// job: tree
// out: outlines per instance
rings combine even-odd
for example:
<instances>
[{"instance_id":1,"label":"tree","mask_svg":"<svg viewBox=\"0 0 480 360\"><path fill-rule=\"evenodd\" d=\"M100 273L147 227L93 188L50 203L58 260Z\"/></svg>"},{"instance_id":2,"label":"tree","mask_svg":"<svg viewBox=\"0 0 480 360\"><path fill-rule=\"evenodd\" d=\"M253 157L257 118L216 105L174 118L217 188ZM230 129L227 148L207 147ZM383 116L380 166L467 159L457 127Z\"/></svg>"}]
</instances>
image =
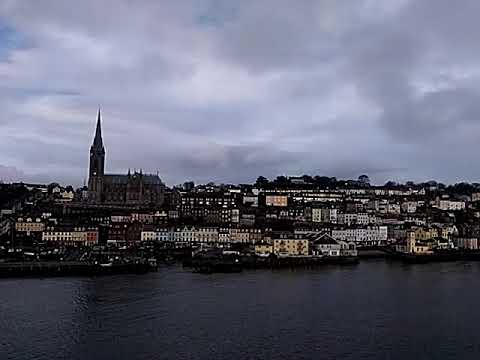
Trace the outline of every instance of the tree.
<instances>
[{"instance_id":1,"label":"tree","mask_svg":"<svg viewBox=\"0 0 480 360\"><path fill-rule=\"evenodd\" d=\"M322 188L332 187L336 186L336 178L331 178L324 176L318 176L318 175L314 177L314 182L317 187Z\"/></svg>"},{"instance_id":2,"label":"tree","mask_svg":"<svg viewBox=\"0 0 480 360\"><path fill-rule=\"evenodd\" d=\"M277 176L277 177L273 182L275 186L283 187L287 187L288 186L290 182L287 177L283 176Z\"/></svg>"},{"instance_id":3,"label":"tree","mask_svg":"<svg viewBox=\"0 0 480 360\"><path fill-rule=\"evenodd\" d=\"M47 190L49 194L52 194L54 188L60 187L61 186L57 183L53 182L54 183L50 183L47 187Z\"/></svg>"},{"instance_id":4,"label":"tree","mask_svg":"<svg viewBox=\"0 0 480 360\"><path fill-rule=\"evenodd\" d=\"M384 186L387 188L394 188L398 186L398 184L396 182L392 181L387 181Z\"/></svg>"},{"instance_id":5,"label":"tree","mask_svg":"<svg viewBox=\"0 0 480 360\"><path fill-rule=\"evenodd\" d=\"M304 175L301 177L305 183L313 183L314 181L314 179L309 175Z\"/></svg>"},{"instance_id":6,"label":"tree","mask_svg":"<svg viewBox=\"0 0 480 360\"><path fill-rule=\"evenodd\" d=\"M183 184L183 189L186 191L190 191L194 189L195 185L196 184L192 181L188 181Z\"/></svg>"},{"instance_id":7,"label":"tree","mask_svg":"<svg viewBox=\"0 0 480 360\"><path fill-rule=\"evenodd\" d=\"M370 184L370 180L368 176L369 175L363 174L358 177L358 181L362 184L364 185L368 185Z\"/></svg>"},{"instance_id":8,"label":"tree","mask_svg":"<svg viewBox=\"0 0 480 360\"><path fill-rule=\"evenodd\" d=\"M262 176L259 176L256 181L255 186L258 188L264 188L268 186L269 185L269 181L266 177Z\"/></svg>"}]
</instances>

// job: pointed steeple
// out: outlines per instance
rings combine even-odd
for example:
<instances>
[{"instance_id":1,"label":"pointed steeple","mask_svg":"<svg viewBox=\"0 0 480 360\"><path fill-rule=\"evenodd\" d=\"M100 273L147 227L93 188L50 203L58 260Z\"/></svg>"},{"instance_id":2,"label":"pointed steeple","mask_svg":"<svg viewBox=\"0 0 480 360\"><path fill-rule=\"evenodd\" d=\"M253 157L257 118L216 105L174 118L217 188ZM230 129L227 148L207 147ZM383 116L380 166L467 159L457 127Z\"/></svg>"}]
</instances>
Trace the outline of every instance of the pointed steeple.
<instances>
[{"instance_id":1,"label":"pointed steeple","mask_svg":"<svg viewBox=\"0 0 480 360\"><path fill-rule=\"evenodd\" d=\"M101 130L101 114L100 109L99 107L98 112L97 121L95 137L93 143L93 147L98 149L102 149L103 147L103 142Z\"/></svg>"}]
</instances>

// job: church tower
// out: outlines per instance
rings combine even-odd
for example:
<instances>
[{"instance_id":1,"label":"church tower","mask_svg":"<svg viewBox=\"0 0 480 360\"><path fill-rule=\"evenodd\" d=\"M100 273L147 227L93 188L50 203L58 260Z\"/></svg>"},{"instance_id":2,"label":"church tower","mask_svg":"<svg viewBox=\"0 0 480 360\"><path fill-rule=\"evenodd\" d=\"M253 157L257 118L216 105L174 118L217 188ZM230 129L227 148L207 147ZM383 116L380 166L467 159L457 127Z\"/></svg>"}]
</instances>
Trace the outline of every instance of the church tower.
<instances>
[{"instance_id":1,"label":"church tower","mask_svg":"<svg viewBox=\"0 0 480 360\"><path fill-rule=\"evenodd\" d=\"M101 202L102 198L103 180L105 164L105 150L103 144L101 129L101 114L99 108L98 112L96 130L94 139L90 151L89 180L88 187L90 195L90 199L95 202Z\"/></svg>"}]
</instances>

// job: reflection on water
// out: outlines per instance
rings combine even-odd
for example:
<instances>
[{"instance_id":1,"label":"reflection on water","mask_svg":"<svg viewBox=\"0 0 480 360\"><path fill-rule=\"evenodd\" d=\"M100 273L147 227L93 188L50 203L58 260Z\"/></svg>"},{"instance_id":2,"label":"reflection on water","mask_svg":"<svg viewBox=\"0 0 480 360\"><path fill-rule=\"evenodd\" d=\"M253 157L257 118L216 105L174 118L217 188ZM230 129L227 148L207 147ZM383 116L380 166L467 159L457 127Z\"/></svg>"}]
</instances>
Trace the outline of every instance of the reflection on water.
<instances>
[{"instance_id":1,"label":"reflection on water","mask_svg":"<svg viewBox=\"0 0 480 360\"><path fill-rule=\"evenodd\" d=\"M477 303L480 296L477 280L480 274L480 263L458 263L411 265L374 261L351 267L328 267L314 270L280 271L255 271L238 274L221 274L207 275L193 274L178 267L164 268L157 273L94 278L14 279L0 281L0 359L250 359L254 358L295 359L397 359L420 358L451 359L479 359L480 353L477 336L480 313Z\"/></svg>"}]
</instances>

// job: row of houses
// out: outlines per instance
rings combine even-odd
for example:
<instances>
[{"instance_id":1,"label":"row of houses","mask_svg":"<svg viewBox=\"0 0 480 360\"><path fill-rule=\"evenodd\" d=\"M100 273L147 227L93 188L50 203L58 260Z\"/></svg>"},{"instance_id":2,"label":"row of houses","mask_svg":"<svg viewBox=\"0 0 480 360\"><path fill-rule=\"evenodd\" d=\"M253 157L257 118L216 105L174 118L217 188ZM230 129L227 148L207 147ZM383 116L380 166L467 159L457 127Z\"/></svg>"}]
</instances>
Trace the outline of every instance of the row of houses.
<instances>
[{"instance_id":1,"label":"row of houses","mask_svg":"<svg viewBox=\"0 0 480 360\"><path fill-rule=\"evenodd\" d=\"M58 243L64 245L78 245L89 246L98 244L99 238L99 233L98 228L92 227L91 228L85 227L64 227L52 226L46 227L42 234L42 242L51 242Z\"/></svg>"},{"instance_id":2,"label":"row of houses","mask_svg":"<svg viewBox=\"0 0 480 360\"><path fill-rule=\"evenodd\" d=\"M161 241L184 242L213 243L226 243L230 242L243 243L250 243L254 244L263 240L269 236L267 232L254 228L230 228L202 227L198 228L185 226L178 228L153 228L141 231L141 241ZM336 240L362 244L363 245L379 245L386 244L388 239L388 232L386 226L365 226L367 227L337 229L321 231L327 233ZM309 233L309 231L294 231L295 234L301 236Z\"/></svg>"},{"instance_id":3,"label":"row of houses","mask_svg":"<svg viewBox=\"0 0 480 360\"><path fill-rule=\"evenodd\" d=\"M232 242L237 243L254 243L262 241L264 237L264 233L261 229L253 228L235 228L203 227L183 226L185 227L169 228L148 228L142 231L140 237L142 241L163 241L179 243L228 243ZM113 243L117 239L110 239Z\"/></svg>"}]
</instances>

